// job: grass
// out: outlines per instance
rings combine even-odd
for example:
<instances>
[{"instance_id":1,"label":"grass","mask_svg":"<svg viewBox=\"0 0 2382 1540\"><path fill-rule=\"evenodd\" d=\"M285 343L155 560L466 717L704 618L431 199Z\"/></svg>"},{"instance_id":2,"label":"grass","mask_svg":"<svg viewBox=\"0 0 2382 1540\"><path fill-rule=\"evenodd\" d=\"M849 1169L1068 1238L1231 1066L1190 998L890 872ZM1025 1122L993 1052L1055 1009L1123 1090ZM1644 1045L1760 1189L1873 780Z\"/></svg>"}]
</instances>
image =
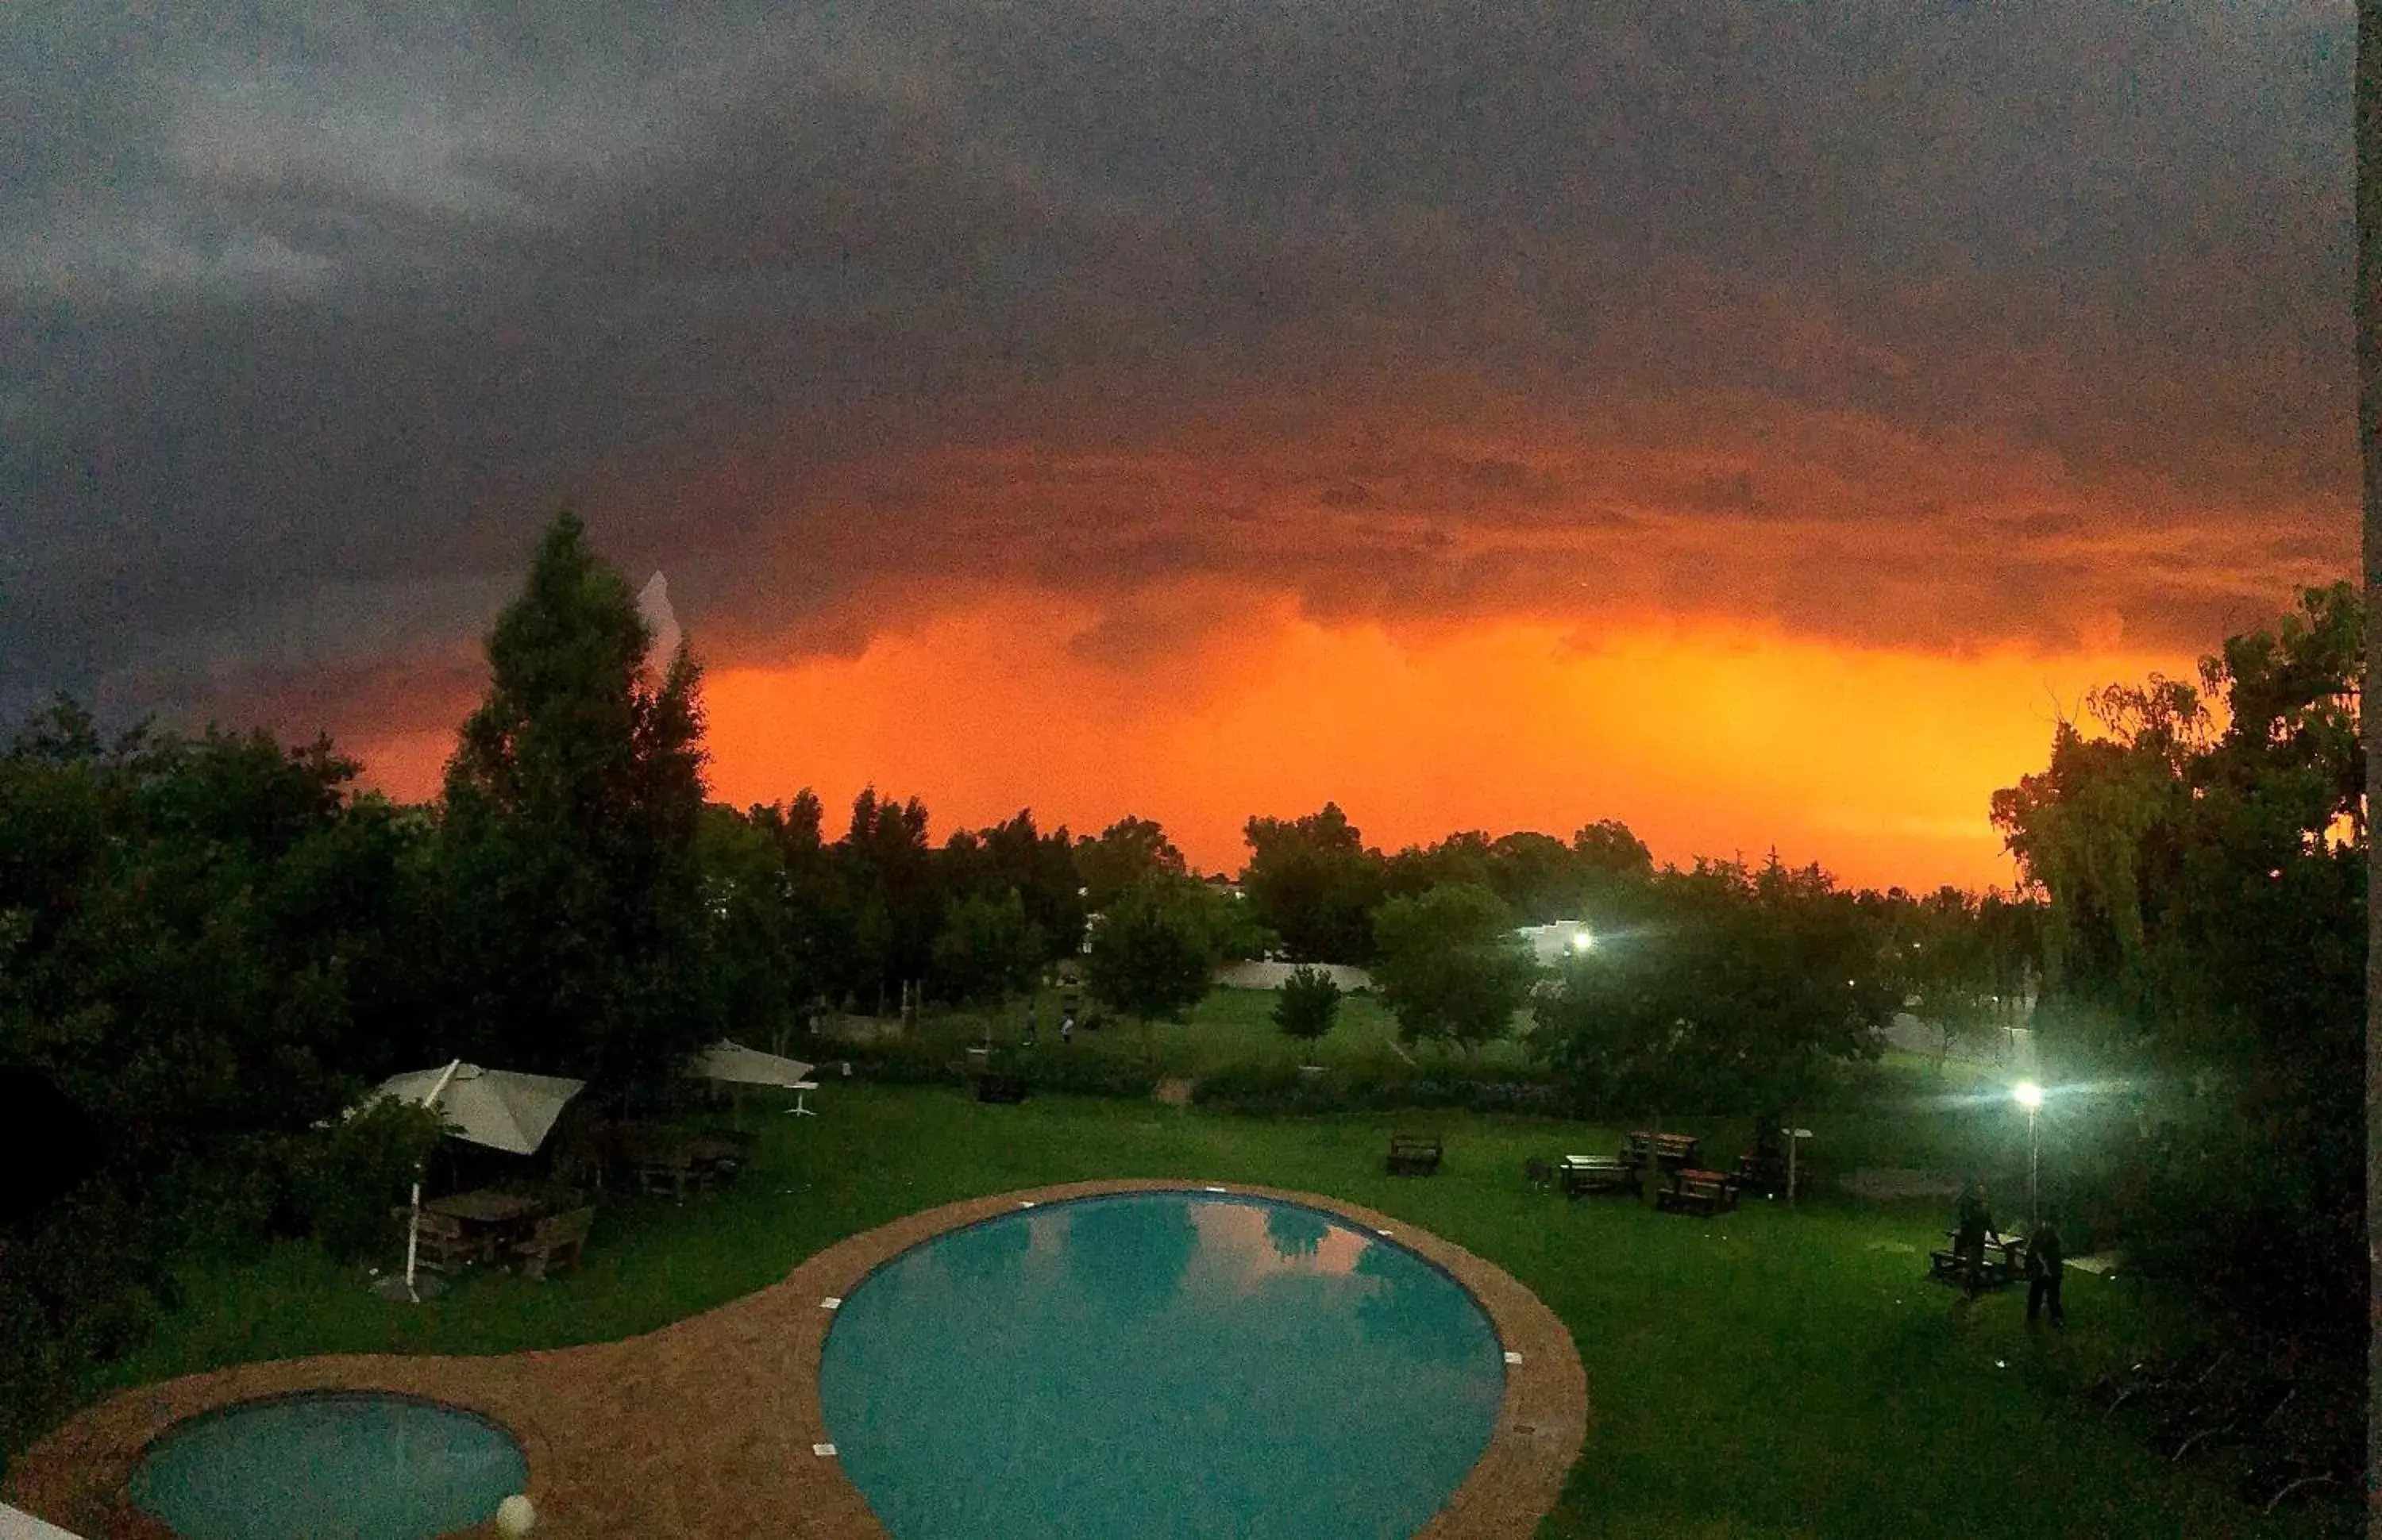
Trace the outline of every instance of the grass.
<instances>
[{"instance_id":1,"label":"grass","mask_svg":"<svg viewBox=\"0 0 2382 1540\"><path fill-rule=\"evenodd\" d=\"M2264 1520L2237 1506L2210 1474L2171 1468L2081 1408L2073 1390L2171 1322L2130 1283L2071 1276L2067 1333L2028 1332L2018 1296L1989 1297L1963 1327L1946 1290L1920 1277L1946 1221L1942 1207L1762 1204L1710 1223L1609 1199L1576 1204L1529 1190L1518 1177L1525 1157L1611 1145L1615 1131L1540 1120L1451 1114L1258 1120L1147 1104L1040 1096L1017 1106L986 1107L946 1087L896 1088L839 1083L821 1095L817 1119L747 1112L763 1137L743 1181L685 1207L635 1196L605 1206L582 1272L541 1285L502 1276L470 1278L438 1303L387 1306L307 1246L189 1271L189 1303L109 1383L137 1383L246 1360L347 1351L479 1353L597 1341L646 1330L761 1287L829 1241L939 1202L1056 1180L1132 1176L1242 1180L1324 1192L1380 1207L1492 1258L1531 1287L1569 1326L1588 1373L1593 1423L1546 1536L1716 1537L2091 1533L2104 1536L2304 1535L2327 1533L2320 1514ZM1387 1179L1381 1157L1391 1127L1431 1127L1447 1138L1446 1166L1431 1179Z\"/></svg>"}]
</instances>

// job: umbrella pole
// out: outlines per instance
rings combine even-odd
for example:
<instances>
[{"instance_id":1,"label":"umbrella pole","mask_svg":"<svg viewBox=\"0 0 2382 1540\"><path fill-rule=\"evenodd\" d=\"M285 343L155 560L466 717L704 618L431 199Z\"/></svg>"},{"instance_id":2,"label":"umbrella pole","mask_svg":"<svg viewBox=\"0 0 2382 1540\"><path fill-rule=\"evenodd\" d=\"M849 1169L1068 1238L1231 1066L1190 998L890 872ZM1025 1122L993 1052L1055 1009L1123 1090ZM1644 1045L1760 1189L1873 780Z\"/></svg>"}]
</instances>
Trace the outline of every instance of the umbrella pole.
<instances>
[{"instance_id":1,"label":"umbrella pole","mask_svg":"<svg viewBox=\"0 0 2382 1540\"><path fill-rule=\"evenodd\" d=\"M408 1294L412 1302L420 1303L420 1297L415 1287L416 1263L421 1206L420 1192L422 1169L419 1166L411 1190L412 1210L409 1231L406 1281ZM425 1108L435 1107L460 1069L462 1062L459 1057L450 1063L421 1104Z\"/></svg>"},{"instance_id":2,"label":"umbrella pole","mask_svg":"<svg viewBox=\"0 0 2382 1540\"><path fill-rule=\"evenodd\" d=\"M419 1170L411 1188L411 1213L409 1229L407 1263L405 1278L408 1294L412 1302L419 1303L420 1298L415 1287L416 1267L421 1205Z\"/></svg>"}]
</instances>

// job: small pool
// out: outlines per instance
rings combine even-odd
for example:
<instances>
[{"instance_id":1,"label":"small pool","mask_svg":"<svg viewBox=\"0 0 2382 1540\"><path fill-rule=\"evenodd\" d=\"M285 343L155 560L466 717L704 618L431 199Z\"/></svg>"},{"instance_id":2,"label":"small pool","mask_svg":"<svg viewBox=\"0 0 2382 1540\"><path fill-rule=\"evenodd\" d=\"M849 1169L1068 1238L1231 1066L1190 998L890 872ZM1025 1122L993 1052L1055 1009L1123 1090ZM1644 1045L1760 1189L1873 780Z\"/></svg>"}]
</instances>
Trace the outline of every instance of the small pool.
<instances>
[{"instance_id":1,"label":"small pool","mask_svg":"<svg viewBox=\"0 0 2382 1540\"><path fill-rule=\"evenodd\" d=\"M505 1497L524 1490L528 1467L520 1446L505 1429L479 1414L414 1397L377 1392L327 1392L285 1396L234 1405L179 1424L150 1447L132 1475L129 1493L135 1505L188 1540L428 1540L486 1521Z\"/></svg>"},{"instance_id":2,"label":"small pool","mask_svg":"<svg viewBox=\"0 0 2382 1540\"><path fill-rule=\"evenodd\" d=\"M1445 1272L1402 1246L1320 1210L1268 1199L1160 1191L1098 1196L1023 1210L923 1242L876 1270L841 1303L819 1368L823 1410L842 1466L895 1540L972 1537L1407 1536L1443 1507L1486 1448L1505 1388L1502 1346L1479 1302Z\"/></svg>"}]
</instances>

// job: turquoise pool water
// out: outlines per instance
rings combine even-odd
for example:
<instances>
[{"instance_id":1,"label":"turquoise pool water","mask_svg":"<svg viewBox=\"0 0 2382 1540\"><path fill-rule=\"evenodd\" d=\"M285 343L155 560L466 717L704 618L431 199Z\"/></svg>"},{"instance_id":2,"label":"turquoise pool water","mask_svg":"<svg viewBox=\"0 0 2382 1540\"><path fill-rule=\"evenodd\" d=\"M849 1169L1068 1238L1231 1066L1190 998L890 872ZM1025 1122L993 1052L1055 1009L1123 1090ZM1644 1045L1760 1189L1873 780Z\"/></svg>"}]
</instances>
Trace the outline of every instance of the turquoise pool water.
<instances>
[{"instance_id":1,"label":"turquoise pool water","mask_svg":"<svg viewBox=\"0 0 2382 1540\"><path fill-rule=\"evenodd\" d=\"M1193 1192L1108 1195L1026 1209L929 1241L879 1267L841 1303L820 1364L823 1410L842 1466L895 1540L1013 1537L1408 1536L1443 1506L1484 1450L1504 1390L1502 1347L1479 1303L1447 1275L1404 1247L1317 1210L1259 1199Z\"/></svg>"},{"instance_id":2,"label":"turquoise pool water","mask_svg":"<svg viewBox=\"0 0 2382 1540\"><path fill-rule=\"evenodd\" d=\"M194 1419L170 1431L144 1455L129 1484L133 1503L189 1540L427 1540L487 1520L507 1495L523 1490L528 1471L521 1448L500 1426L473 1413L406 1396L342 1392L289 1396L246 1403Z\"/></svg>"}]
</instances>

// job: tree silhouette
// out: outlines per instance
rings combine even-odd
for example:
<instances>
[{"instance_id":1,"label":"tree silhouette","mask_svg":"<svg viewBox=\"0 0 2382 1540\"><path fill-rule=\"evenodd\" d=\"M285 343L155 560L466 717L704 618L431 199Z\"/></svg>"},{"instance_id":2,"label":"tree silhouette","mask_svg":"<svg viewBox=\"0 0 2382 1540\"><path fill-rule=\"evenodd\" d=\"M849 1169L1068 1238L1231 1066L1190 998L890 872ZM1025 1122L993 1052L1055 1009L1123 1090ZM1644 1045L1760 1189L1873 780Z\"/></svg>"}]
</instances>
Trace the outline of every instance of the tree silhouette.
<instances>
[{"instance_id":1,"label":"tree silhouette","mask_svg":"<svg viewBox=\"0 0 2382 1540\"><path fill-rule=\"evenodd\" d=\"M1197 1246L1197 1233L1185 1203L1167 1197L1087 1200L1071 1207L1065 1247L1068 1268L1086 1293L1128 1319L1154 1313L1173 1298Z\"/></svg>"},{"instance_id":2,"label":"tree silhouette","mask_svg":"<svg viewBox=\"0 0 2382 1540\"><path fill-rule=\"evenodd\" d=\"M440 849L457 1044L519 1068L578 1075L613 1087L651 1081L672 1070L709 1031L701 962L706 929L694 842L704 795L699 673L684 642L657 680L645 667L650 636L623 577L591 550L579 518L566 507L546 530L521 594L502 612L488 642L489 694L466 722L447 773Z\"/></svg>"},{"instance_id":3,"label":"tree silhouette","mask_svg":"<svg viewBox=\"0 0 2382 1540\"><path fill-rule=\"evenodd\" d=\"M1331 1228L1330 1223L1317 1213L1287 1204L1270 1207L1266 1223L1267 1236L1278 1257L1285 1261L1315 1255Z\"/></svg>"}]
</instances>

